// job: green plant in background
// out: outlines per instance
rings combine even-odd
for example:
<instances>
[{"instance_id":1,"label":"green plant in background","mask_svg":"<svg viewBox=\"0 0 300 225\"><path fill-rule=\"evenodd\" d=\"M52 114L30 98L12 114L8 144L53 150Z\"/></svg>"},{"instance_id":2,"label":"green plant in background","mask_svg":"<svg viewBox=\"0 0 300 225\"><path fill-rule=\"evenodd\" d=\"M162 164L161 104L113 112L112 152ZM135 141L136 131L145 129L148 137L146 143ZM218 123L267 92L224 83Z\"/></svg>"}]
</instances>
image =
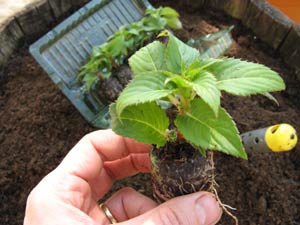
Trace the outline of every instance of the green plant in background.
<instances>
[{"instance_id":1,"label":"green plant in background","mask_svg":"<svg viewBox=\"0 0 300 225\"><path fill-rule=\"evenodd\" d=\"M110 106L110 110L112 121L112 129L120 135L132 138L145 143L155 145L159 147L163 146L168 142L178 141L178 137L183 136L184 140L189 143L205 155L207 149L220 151L238 157L247 159L236 125L225 109L220 106L221 90L234 95L247 96L254 94L262 94L267 92L283 90L285 85L281 77L275 72L263 65L232 58L208 59L201 59L198 51L188 46L167 31L163 31L160 35L169 37L167 45L155 41L137 51L129 60L130 65L134 78L121 94L115 103ZM171 127L170 120L162 106L163 102L169 102L177 111Z\"/></svg>"},{"instance_id":2,"label":"green plant in background","mask_svg":"<svg viewBox=\"0 0 300 225\"><path fill-rule=\"evenodd\" d=\"M154 38L161 31L168 27L175 29L178 29L182 27L181 23L179 19L179 14L173 9L169 7L161 7L156 9L152 8L147 9L144 16L140 21L122 26L118 31L108 38L107 42L99 46L94 47L89 61L82 67L78 76L78 80L86 84L88 91L96 79L104 79L110 77L112 73L112 69L123 64L126 59L138 49Z\"/></svg>"}]
</instances>

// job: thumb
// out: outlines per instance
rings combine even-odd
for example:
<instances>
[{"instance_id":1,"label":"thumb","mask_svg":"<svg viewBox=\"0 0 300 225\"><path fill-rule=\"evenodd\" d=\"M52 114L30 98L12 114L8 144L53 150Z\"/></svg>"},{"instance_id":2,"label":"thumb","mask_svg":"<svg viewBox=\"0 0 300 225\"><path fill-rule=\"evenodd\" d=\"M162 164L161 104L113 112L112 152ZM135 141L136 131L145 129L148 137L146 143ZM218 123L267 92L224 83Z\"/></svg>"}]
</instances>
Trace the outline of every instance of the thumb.
<instances>
[{"instance_id":1,"label":"thumb","mask_svg":"<svg viewBox=\"0 0 300 225\"><path fill-rule=\"evenodd\" d=\"M192 225L209 225L216 224L219 220L222 214L222 211L215 197L212 193L204 192L195 193L175 198L168 201L155 208L140 216L134 218L125 222L124 225L136 225L141 224L154 225L177 225L181 224Z\"/></svg>"}]
</instances>

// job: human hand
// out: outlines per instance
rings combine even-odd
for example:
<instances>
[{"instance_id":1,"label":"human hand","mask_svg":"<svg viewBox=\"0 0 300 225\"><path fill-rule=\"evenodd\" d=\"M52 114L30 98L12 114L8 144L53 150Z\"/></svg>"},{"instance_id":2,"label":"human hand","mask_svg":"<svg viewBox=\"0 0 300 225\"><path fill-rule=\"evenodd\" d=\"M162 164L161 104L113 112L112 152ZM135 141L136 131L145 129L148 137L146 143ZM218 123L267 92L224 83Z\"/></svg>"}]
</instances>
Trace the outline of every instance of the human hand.
<instances>
[{"instance_id":1,"label":"human hand","mask_svg":"<svg viewBox=\"0 0 300 225\"><path fill-rule=\"evenodd\" d=\"M130 139L121 137L117 135L110 130L101 130L86 135L68 154L58 167L44 178L32 191L28 197L24 221L24 225L102 225L111 224L107 216L104 212L98 205L98 200L102 198L109 190L115 180L134 175L139 172L150 172L151 167L150 164L149 153L151 146L140 143ZM124 188L117 192L105 202L105 205L120 224L129 225L153 224L162 225L188 224L207 225L215 224L219 219L222 212L212 193L200 192L176 198L166 202L158 206L153 200L129 188Z\"/></svg>"}]
</instances>

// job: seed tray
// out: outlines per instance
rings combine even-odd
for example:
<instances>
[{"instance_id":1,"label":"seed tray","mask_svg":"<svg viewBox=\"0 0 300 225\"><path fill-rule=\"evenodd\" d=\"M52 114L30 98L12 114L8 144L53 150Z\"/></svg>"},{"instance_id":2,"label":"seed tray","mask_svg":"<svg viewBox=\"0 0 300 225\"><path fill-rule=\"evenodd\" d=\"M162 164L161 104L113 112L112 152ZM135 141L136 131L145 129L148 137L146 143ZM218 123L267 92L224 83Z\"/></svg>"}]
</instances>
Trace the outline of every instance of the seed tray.
<instances>
[{"instance_id":1,"label":"seed tray","mask_svg":"<svg viewBox=\"0 0 300 225\"><path fill-rule=\"evenodd\" d=\"M46 72L52 80L62 91L79 111L87 121L96 127L103 128L109 127L109 123L108 106L97 99L93 98L83 85L76 81L76 77L81 66L87 62L92 51L93 46L103 44L108 37L118 30L119 27L127 23L131 23L140 19L143 15L146 8L151 7L150 2L143 0L93 0L80 9L32 45L30 47L30 51L33 56Z\"/></svg>"}]
</instances>

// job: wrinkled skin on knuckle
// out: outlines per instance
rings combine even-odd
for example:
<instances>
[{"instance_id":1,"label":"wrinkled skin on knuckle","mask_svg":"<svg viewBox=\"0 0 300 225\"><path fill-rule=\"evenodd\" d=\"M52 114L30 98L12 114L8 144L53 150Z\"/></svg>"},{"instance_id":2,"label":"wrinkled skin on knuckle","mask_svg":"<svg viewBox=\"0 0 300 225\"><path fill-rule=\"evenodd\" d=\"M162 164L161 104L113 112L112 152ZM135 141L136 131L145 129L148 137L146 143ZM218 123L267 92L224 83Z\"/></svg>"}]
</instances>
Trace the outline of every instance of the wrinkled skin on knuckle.
<instances>
[{"instance_id":1,"label":"wrinkled skin on knuckle","mask_svg":"<svg viewBox=\"0 0 300 225\"><path fill-rule=\"evenodd\" d=\"M190 225L194 224L192 223L191 222L187 215L186 215L182 212L181 214L180 210L176 210L173 208L169 206L165 206L160 210L159 211L158 216L159 224L162 225Z\"/></svg>"}]
</instances>

